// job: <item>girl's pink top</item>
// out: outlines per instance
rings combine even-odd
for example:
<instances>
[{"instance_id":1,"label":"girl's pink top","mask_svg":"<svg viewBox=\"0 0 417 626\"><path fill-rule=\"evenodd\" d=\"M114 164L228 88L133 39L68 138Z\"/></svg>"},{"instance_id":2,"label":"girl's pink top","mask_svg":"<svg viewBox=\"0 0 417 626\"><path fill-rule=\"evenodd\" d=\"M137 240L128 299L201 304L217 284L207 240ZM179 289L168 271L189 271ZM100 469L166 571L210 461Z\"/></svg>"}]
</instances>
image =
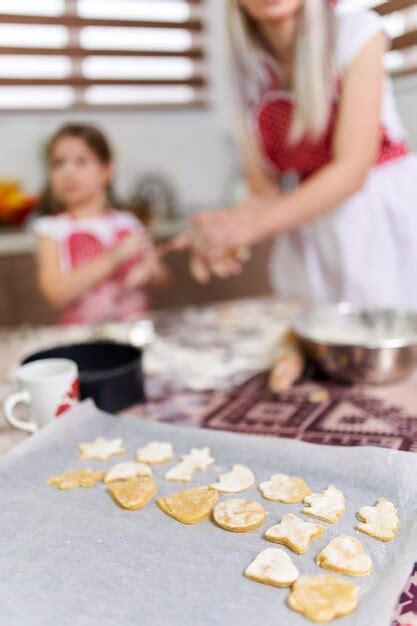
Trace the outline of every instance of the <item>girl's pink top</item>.
<instances>
[{"instance_id":1,"label":"girl's pink top","mask_svg":"<svg viewBox=\"0 0 417 626\"><path fill-rule=\"evenodd\" d=\"M139 263L143 262L150 249L150 240L141 222L131 213L111 209L101 217L76 219L65 213L57 215L38 218L33 225L37 235L51 237L58 245L62 272L69 273L77 267L93 259L103 252L112 248L125 237L134 232L143 233L143 247L140 253L69 306L60 316L60 324L92 324L109 320L133 320L147 311L148 301L144 289L125 290L125 283L130 271Z\"/></svg>"}]
</instances>

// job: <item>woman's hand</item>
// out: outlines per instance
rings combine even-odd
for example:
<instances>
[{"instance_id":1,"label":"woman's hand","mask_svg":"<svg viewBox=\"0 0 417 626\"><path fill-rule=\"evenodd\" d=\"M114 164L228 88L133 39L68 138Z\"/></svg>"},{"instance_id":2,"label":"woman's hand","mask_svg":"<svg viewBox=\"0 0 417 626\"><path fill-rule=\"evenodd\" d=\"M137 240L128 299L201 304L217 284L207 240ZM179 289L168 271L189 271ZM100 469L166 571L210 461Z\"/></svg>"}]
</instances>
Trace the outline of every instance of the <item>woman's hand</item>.
<instances>
[{"instance_id":1,"label":"woman's hand","mask_svg":"<svg viewBox=\"0 0 417 626\"><path fill-rule=\"evenodd\" d=\"M193 225L192 238L194 248L199 250L204 253L209 257L221 257L227 251L231 249L253 244L257 237L257 215L255 211L251 211L247 206L240 206L232 212L225 210L215 210L203 212L196 215L192 221Z\"/></svg>"},{"instance_id":2,"label":"woman's hand","mask_svg":"<svg viewBox=\"0 0 417 626\"><path fill-rule=\"evenodd\" d=\"M190 235L192 252L191 271L196 280L203 283L209 282L211 273L221 278L226 278L240 273L243 265L250 257L248 247L265 236L265 229L264 224L267 214L263 212L270 198L257 198L251 197L232 211L220 210L201 212L193 218L193 228Z\"/></svg>"}]
</instances>

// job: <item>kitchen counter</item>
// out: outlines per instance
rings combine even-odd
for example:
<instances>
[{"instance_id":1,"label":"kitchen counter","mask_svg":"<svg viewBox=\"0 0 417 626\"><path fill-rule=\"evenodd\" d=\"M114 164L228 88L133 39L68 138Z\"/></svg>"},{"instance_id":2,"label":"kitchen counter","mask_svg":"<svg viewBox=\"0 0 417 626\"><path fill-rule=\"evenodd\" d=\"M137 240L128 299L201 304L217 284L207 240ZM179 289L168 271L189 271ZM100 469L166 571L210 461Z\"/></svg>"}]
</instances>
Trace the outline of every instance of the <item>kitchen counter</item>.
<instances>
[{"instance_id":1,"label":"kitchen counter","mask_svg":"<svg viewBox=\"0 0 417 626\"><path fill-rule=\"evenodd\" d=\"M30 254L34 253L36 240L34 234L29 231L19 230L0 230L0 256L9 256L26 254Z\"/></svg>"}]
</instances>

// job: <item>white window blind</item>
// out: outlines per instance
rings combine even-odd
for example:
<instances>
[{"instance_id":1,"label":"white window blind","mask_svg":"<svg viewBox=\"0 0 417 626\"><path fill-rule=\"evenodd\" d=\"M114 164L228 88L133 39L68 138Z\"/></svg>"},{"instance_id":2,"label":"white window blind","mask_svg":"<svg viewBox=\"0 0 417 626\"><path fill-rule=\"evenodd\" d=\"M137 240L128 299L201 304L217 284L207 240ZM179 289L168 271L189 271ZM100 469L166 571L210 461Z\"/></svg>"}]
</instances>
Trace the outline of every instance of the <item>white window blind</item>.
<instances>
[{"instance_id":1,"label":"white window blind","mask_svg":"<svg viewBox=\"0 0 417 626\"><path fill-rule=\"evenodd\" d=\"M417 74L417 0L340 0L339 11L347 11L364 8L371 8L378 12L383 17L385 28L392 41L391 49L386 56L386 66L392 72L394 76L400 76L412 74Z\"/></svg>"},{"instance_id":2,"label":"white window blind","mask_svg":"<svg viewBox=\"0 0 417 626\"><path fill-rule=\"evenodd\" d=\"M187 107L204 105L206 97L204 0L0 0L0 110L100 107Z\"/></svg>"}]
</instances>

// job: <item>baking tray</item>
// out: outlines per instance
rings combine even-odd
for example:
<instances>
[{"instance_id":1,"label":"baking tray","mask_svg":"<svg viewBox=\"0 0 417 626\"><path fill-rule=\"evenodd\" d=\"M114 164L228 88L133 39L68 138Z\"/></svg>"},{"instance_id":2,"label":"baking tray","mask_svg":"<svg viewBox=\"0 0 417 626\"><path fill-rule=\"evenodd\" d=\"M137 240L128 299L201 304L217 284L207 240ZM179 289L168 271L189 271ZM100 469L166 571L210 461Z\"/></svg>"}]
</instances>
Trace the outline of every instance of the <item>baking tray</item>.
<instances>
[{"instance_id":1,"label":"baking tray","mask_svg":"<svg viewBox=\"0 0 417 626\"><path fill-rule=\"evenodd\" d=\"M233 463L240 462L252 468L259 483L277 471L304 477L315 491L321 491L331 482L344 491L347 498L347 510L339 525L327 525L326 536L313 544L309 552L303 556L291 555L302 575L323 572L314 562L315 555L331 539L340 534L357 535L372 555L375 572L367 578L345 578L358 584L361 590L360 607L354 614L334 622L341 626L389 626L395 605L409 575L417 553L417 454L373 448L343 448L310 444L292 440L241 435L203 429L181 428L131 417L114 417L100 412L89 400L13 449L0 463L0 476L2 511L0 518L0 623L9 626L120 626L135 624L143 626L252 626L260 621L267 626L306 626L309 622L286 607L285 600L288 592L247 580L241 573L262 549L275 545L262 539L265 529L274 524L287 512L300 513L301 505L284 505L265 501L255 487L238 497L251 497L263 503L268 512L264 527L248 534L229 533L217 527L209 520L194 526L183 525L164 515L153 502L141 511L131 512L118 508L100 484L93 488L62 492L45 484L49 476L87 463L80 462L76 448L77 442L93 440L98 435L110 438L122 435L128 454L103 462L88 462L93 468L106 468L117 462L131 458L136 448L153 439L172 441L177 453L187 452L191 447L210 445L217 462L206 472L198 472L192 485L202 485L213 481ZM385 544L354 532L355 513L362 505L372 505L380 495L390 499L398 506L402 522L401 530L395 541ZM184 487L163 480L164 473L173 463L155 468L160 496Z\"/></svg>"}]
</instances>

